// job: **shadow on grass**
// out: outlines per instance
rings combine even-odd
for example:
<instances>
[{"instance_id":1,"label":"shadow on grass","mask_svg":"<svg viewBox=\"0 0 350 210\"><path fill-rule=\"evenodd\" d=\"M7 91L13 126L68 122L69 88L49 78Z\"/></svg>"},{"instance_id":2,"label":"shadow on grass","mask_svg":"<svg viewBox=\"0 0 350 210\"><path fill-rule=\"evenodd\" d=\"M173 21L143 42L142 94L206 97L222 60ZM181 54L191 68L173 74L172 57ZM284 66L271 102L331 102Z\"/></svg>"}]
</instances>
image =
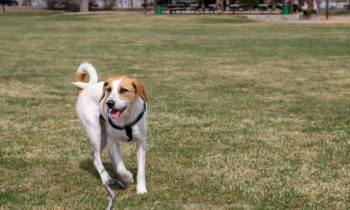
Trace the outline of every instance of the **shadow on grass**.
<instances>
[{"instance_id":1,"label":"shadow on grass","mask_svg":"<svg viewBox=\"0 0 350 210\"><path fill-rule=\"evenodd\" d=\"M79 165L79 168L87 172L88 172L98 179L100 179L99 175L94 166L93 163L92 159L88 158L88 159L81 161ZM105 162L104 165L106 166Z\"/></svg>"},{"instance_id":2,"label":"shadow on grass","mask_svg":"<svg viewBox=\"0 0 350 210\"><path fill-rule=\"evenodd\" d=\"M88 159L81 161L79 165L79 168L93 175L96 179L100 180L100 177L97 171L94 166L92 159L88 158ZM120 177L115 171L112 164L109 162L103 162L103 164L108 173L112 176L111 177L121 181L121 179ZM133 175L134 180L136 180L136 175L137 169L133 168L129 170ZM119 189L123 189L124 188L117 184L113 184L112 187L115 188ZM123 182L125 186L127 185Z\"/></svg>"}]
</instances>

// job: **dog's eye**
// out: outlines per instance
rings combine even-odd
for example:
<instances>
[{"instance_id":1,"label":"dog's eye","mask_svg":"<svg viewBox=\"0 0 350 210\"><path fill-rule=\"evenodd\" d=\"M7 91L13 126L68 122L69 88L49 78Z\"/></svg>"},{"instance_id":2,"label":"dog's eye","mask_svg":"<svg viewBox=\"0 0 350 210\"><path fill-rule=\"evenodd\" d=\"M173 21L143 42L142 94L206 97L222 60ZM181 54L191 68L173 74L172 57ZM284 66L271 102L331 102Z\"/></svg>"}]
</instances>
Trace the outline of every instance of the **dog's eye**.
<instances>
[{"instance_id":1,"label":"dog's eye","mask_svg":"<svg viewBox=\"0 0 350 210\"><path fill-rule=\"evenodd\" d=\"M111 89L113 88L109 87L105 90L107 90L107 92L111 92L113 90Z\"/></svg>"},{"instance_id":2,"label":"dog's eye","mask_svg":"<svg viewBox=\"0 0 350 210\"><path fill-rule=\"evenodd\" d=\"M129 91L127 90L129 89L121 88L119 92L121 94L123 94Z\"/></svg>"}]
</instances>

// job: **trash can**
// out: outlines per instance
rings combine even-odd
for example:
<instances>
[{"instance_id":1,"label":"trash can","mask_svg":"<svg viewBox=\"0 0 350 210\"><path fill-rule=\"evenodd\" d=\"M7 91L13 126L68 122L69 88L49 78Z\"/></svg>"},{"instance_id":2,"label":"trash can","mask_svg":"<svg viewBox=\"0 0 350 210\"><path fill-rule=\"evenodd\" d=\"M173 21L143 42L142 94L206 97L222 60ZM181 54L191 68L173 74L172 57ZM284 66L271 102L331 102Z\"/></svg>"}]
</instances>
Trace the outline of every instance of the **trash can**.
<instances>
[{"instance_id":1,"label":"trash can","mask_svg":"<svg viewBox=\"0 0 350 210\"><path fill-rule=\"evenodd\" d=\"M156 14L158 15L162 15L163 13L163 6L161 5L157 5L156 10Z\"/></svg>"},{"instance_id":2,"label":"trash can","mask_svg":"<svg viewBox=\"0 0 350 210\"><path fill-rule=\"evenodd\" d=\"M282 7L282 14L287 15L285 14L289 14L289 5L287 4L283 4Z\"/></svg>"}]
</instances>

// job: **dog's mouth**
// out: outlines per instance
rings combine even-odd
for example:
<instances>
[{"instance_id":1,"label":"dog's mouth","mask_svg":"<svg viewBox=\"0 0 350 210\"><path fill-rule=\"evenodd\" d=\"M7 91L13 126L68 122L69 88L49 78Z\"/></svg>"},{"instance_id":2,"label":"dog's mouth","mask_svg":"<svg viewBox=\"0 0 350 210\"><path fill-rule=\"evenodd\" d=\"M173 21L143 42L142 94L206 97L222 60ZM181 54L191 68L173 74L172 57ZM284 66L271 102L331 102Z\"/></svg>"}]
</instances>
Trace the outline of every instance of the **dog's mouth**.
<instances>
[{"instance_id":1,"label":"dog's mouth","mask_svg":"<svg viewBox=\"0 0 350 210\"><path fill-rule=\"evenodd\" d=\"M110 117L114 119L119 119L119 118L125 110L126 108L126 106L120 109L112 109L109 113Z\"/></svg>"}]
</instances>

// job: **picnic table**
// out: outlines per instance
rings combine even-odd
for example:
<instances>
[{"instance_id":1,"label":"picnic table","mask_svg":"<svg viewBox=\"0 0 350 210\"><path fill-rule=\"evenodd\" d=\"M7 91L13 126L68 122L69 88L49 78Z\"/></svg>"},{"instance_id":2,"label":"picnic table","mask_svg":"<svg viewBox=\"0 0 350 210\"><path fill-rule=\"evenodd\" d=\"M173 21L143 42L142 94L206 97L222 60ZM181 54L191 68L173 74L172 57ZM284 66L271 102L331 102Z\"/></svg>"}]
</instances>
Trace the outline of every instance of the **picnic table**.
<instances>
[{"instance_id":1,"label":"picnic table","mask_svg":"<svg viewBox=\"0 0 350 210\"><path fill-rule=\"evenodd\" d=\"M221 6L217 4L209 4L207 8L208 8L209 11L213 11L211 12L213 13L218 10L221 9Z\"/></svg>"},{"instance_id":2,"label":"picnic table","mask_svg":"<svg viewBox=\"0 0 350 210\"><path fill-rule=\"evenodd\" d=\"M185 4L169 4L165 6L167 7L166 8L169 12L169 14L174 14L172 13L176 14L177 12L186 11L186 7L187 8Z\"/></svg>"},{"instance_id":3,"label":"picnic table","mask_svg":"<svg viewBox=\"0 0 350 210\"><path fill-rule=\"evenodd\" d=\"M268 4L258 4L258 7L261 12L262 13L268 11L268 7L269 9Z\"/></svg>"},{"instance_id":4,"label":"picnic table","mask_svg":"<svg viewBox=\"0 0 350 210\"><path fill-rule=\"evenodd\" d=\"M228 6L229 8L232 12L233 13L244 11L246 11L250 9L251 8L249 4L229 4Z\"/></svg>"},{"instance_id":5,"label":"picnic table","mask_svg":"<svg viewBox=\"0 0 350 210\"><path fill-rule=\"evenodd\" d=\"M197 11L201 11L202 8L200 4L190 4L189 6L189 10L194 12L195 13Z\"/></svg>"}]
</instances>

